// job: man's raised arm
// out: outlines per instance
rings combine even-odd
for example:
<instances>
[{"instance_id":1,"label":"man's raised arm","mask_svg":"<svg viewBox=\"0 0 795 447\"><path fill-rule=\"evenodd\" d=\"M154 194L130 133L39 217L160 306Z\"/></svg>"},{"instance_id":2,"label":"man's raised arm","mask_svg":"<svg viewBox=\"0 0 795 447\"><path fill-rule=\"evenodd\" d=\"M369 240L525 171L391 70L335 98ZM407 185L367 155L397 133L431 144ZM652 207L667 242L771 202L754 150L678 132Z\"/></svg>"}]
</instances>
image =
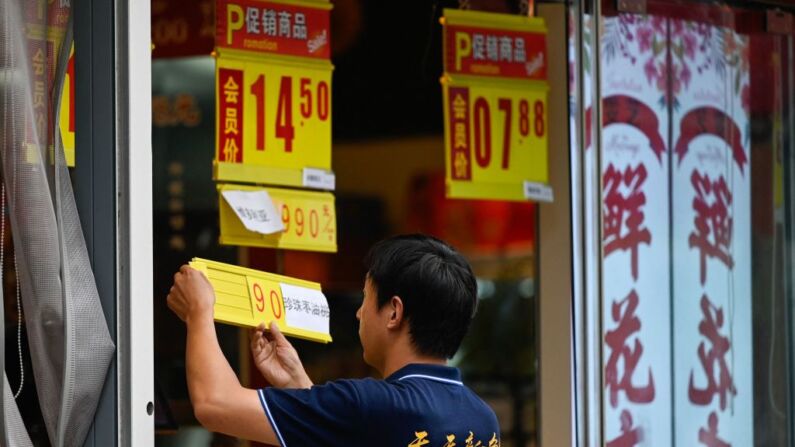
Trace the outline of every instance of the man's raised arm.
<instances>
[{"instance_id":1,"label":"man's raised arm","mask_svg":"<svg viewBox=\"0 0 795 447\"><path fill-rule=\"evenodd\" d=\"M174 284L168 296L168 306L186 323L187 329L186 364L188 388L196 417L206 429L236 437L277 445L279 444L273 429L262 408L257 391L242 387L219 346L213 320L214 290L202 273L184 265L174 277Z\"/></svg>"}]
</instances>

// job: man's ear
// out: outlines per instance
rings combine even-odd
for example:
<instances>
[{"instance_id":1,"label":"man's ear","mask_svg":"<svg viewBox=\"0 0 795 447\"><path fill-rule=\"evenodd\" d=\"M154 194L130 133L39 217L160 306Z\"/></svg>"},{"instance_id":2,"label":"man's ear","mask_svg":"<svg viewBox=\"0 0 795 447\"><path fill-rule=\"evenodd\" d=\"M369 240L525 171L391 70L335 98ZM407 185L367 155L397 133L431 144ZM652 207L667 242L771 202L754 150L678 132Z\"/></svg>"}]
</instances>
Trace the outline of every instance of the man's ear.
<instances>
[{"instance_id":1,"label":"man's ear","mask_svg":"<svg viewBox=\"0 0 795 447\"><path fill-rule=\"evenodd\" d=\"M399 329L403 321L404 309L402 299L398 296L393 296L389 303L389 309L390 315L387 324L387 329Z\"/></svg>"}]
</instances>

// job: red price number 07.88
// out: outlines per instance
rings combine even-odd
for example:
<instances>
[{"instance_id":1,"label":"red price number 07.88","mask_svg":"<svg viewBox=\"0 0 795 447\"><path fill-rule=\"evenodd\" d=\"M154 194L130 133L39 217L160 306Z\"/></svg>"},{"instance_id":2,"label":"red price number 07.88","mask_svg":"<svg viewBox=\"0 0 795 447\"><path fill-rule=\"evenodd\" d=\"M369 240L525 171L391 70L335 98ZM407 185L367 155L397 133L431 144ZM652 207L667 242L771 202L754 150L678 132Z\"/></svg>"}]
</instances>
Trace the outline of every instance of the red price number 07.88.
<instances>
[{"instance_id":1,"label":"red price number 07.88","mask_svg":"<svg viewBox=\"0 0 795 447\"><path fill-rule=\"evenodd\" d=\"M275 125L275 137L284 140L284 152L292 152L295 135L295 128L293 122L293 76L282 76L280 80ZM300 78L298 83L300 100L299 109L301 116L305 119L309 119L315 113L320 121L325 121L329 118L330 108L329 84L323 80L314 85L310 78ZM256 141L256 149L262 151L266 150L266 100L265 75L261 73L250 87L250 92L256 99L256 118L257 122Z\"/></svg>"},{"instance_id":2,"label":"red price number 07.88","mask_svg":"<svg viewBox=\"0 0 795 447\"><path fill-rule=\"evenodd\" d=\"M491 113L489 103L484 97L478 97L474 103L472 116L474 132L474 149L476 162L482 168L488 168L492 162ZM540 138L544 136L546 131L545 114L545 105L543 101L537 100L532 103L532 111L529 100L522 99L517 101L518 109L518 129L520 137L529 137L532 129L534 137ZM510 156L512 137L514 102L509 98L498 98L498 108L504 117L503 125L502 170L508 170L510 166Z\"/></svg>"},{"instance_id":3,"label":"red price number 07.88","mask_svg":"<svg viewBox=\"0 0 795 447\"><path fill-rule=\"evenodd\" d=\"M252 291L254 298L256 311L260 314L265 314L266 304L266 296L265 289L269 289L267 300L269 303L273 318L277 320L281 319L282 315L282 302L279 294L274 288L264 288L260 283L256 282L252 286Z\"/></svg>"},{"instance_id":4,"label":"red price number 07.88","mask_svg":"<svg viewBox=\"0 0 795 447\"><path fill-rule=\"evenodd\" d=\"M299 237L308 237L312 239L316 239L322 235L326 235L329 240L333 240L334 236L333 219L327 205L324 205L322 212L313 207L306 211L304 207L298 206L291 207L287 204L282 204L281 215L285 233L292 232Z\"/></svg>"}]
</instances>

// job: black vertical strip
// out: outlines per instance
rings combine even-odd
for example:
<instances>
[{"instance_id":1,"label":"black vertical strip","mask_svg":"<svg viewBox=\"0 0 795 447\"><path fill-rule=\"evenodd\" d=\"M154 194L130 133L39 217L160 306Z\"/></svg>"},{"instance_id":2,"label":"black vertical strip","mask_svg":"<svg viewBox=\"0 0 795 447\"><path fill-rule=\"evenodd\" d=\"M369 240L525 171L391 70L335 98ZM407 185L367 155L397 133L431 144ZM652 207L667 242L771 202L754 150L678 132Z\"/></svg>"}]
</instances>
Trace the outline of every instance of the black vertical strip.
<instances>
[{"instance_id":1,"label":"black vertical strip","mask_svg":"<svg viewBox=\"0 0 795 447\"><path fill-rule=\"evenodd\" d=\"M669 255L669 311L670 317L669 321L670 367L670 399L671 405L670 410L671 414L672 446L676 446L676 405L675 356L674 332L675 310L675 303L674 280L675 271L674 266L674 236L673 232L674 224L673 187L674 183L673 168L675 161L673 154L673 135L674 125L672 96L673 92L673 80L671 70L671 19L666 19L666 54L668 68L667 79L668 100L666 106L668 124L666 157L668 166L668 205L669 209L668 218L669 222L668 229Z\"/></svg>"},{"instance_id":2,"label":"black vertical strip","mask_svg":"<svg viewBox=\"0 0 795 447\"><path fill-rule=\"evenodd\" d=\"M112 339L116 343L116 298L117 294L116 273L116 189L115 110L114 24L115 2L104 0L78 0L73 2L75 54L75 108L76 166L72 173L77 207L103 310ZM117 379L115 357L110 366L93 424L84 445L94 447L116 445L117 421Z\"/></svg>"}]
</instances>

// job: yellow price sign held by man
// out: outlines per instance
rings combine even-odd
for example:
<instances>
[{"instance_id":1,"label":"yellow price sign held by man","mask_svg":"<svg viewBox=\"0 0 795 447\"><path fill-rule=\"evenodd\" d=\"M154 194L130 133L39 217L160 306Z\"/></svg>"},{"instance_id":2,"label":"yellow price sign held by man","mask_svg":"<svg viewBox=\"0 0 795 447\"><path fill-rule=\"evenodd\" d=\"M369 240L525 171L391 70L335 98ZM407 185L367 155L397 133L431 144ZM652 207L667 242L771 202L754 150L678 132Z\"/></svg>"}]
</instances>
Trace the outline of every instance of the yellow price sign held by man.
<instances>
[{"instance_id":1,"label":"yellow price sign held by man","mask_svg":"<svg viewBox=\"0 0 795 447\"><path fill-rule=\"evenodd\" d=\"M214 180L304 187L313 185L306 183L303 168L313 168L322 171L331 171L331 65L326 61L298 61L293 58L276 61L274 56L262 56L255 59L229 50L217 59L216 78L216 103L217 145ZM235 57L224 57L231 54Z\"/></svg>"},{"instance_id":2,"label":"yellow price sign held by man","mask_svg":"<svg viewBox=\"0 0 795 447\"><path fill-rule=\"evenodd\" d=\"M324 343L332 342L329 330L330 310L326 299L322 292L320 284L313 282L199 258L194 258L190 263L191 267L202 272L208 279L215 292L214 318L217 322L245 327L256 327L261 324L268 326L274 321L286 335Z\"/></svg>"},{"instance_id":3,"label":"yellow price sign held by man","mask_svg":"<svg viewBox=\"0 0 795 447\"><path fill-rule=\"evenodd\" d=\"M221 244L328 252L337 252L337 234L334 194L326 192L307 191L228 184L219 184L220 240ZM283 231L268 234L264 234L248 229L223 194L229 191L241 191L246 192L265 191L272 202L275 210L281 220Z\"/></svg>"}]
</instances>

